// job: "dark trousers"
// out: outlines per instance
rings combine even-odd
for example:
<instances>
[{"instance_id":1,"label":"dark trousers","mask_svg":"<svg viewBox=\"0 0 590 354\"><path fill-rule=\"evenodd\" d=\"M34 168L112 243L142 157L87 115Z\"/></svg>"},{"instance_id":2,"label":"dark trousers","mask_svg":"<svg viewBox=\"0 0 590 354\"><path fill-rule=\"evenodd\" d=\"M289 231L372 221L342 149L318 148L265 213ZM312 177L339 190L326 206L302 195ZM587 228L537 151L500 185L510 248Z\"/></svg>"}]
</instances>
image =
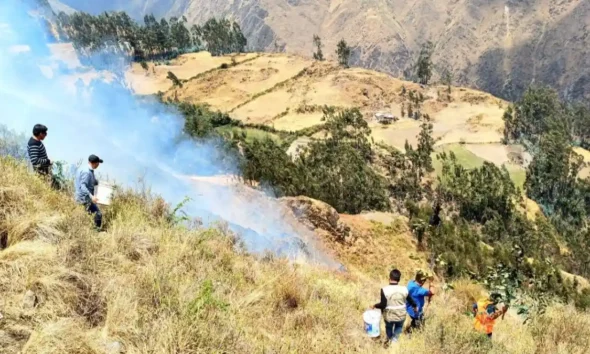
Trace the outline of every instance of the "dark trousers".
<instances>
[{"instance_id":1,"label":"dark trousers","mask_svg":"<svg viewBox=\"0 0 590 354\"><path fill-rule=\"evenodd\" d=\"M407 330L408 332L409 333L410 333L415 330L419 330L424 324L424 317L425 316L421 315L417 318L411 318L411 323Z\"/></svg>"},{"instance_id":2,"label":"dark trousers","mask_svg":"<svg viewBox=\"0 0 590 354\"><path fill-rule=\"evenodd\" d=\"M41 175L50 175L51 173L51 165L36 165L38 166L33 166L33 167L35 171L36 172Z\"/></svg>"},{"instance_id":3,"label":"dark trousers","mask_svg":"<svg viewBox=\"0 0 590 354\"><path fill-rule=\"evenodd\" d=\"M94 214L94 220L96 228L100 230L102 226L102 214L97 204L90 202L85 205L86 209L89 214Z\"/></svg>"},{"instance_id":4,"label":"dark trousers","mask_svg":"<svg viewBox=\"0 0 590 354\"><path fill-rule=\"evenodd\" d=\"M56 190L60 189L59 183L57 181L54 175L52 174L50 165L46 165L48 166L34 166L34 168L35 172L45 180L51 183L51 187Z\"/></svg>"},{"instance_id":5,"label":"dark trousers","mask_svg":"<svg viewBox=\"0 0 590 354\"><path fill-rule=\"evenodd\" d=\"M404 320L400 320L402 321L395 321L391 322L385 321L386 334L389 341L397 342L403 330Z\"/></svg>"}]
</instances>

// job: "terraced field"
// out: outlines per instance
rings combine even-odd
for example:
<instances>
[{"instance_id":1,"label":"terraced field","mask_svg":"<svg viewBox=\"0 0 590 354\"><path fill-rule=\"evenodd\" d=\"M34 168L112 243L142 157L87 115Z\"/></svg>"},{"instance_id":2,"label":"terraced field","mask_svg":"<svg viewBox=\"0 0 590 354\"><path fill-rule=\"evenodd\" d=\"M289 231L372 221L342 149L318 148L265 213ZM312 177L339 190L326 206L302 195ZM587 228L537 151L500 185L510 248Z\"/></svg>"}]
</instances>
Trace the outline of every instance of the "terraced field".
<instances>
[{"instance_id":1,"label":"terraced field","mask_svg":"<svg viewBox=\"0 0 590 354\"><path fill-rule=\"evenodd\" d=\"M259 53L251 53L213 58L208 52L185 54L166 63L148 63L147 70L136 62L125 74L126 83L139 95L163 93L165 97L196 103L203 103L230 114L234 118L249 124L264 124L280 131L293 132L322 124L323 108L329 106L337 109L358 107L370 125L373 140L402 150L406 141L415 146L421 122L409 117L410 95L421 98L418 108L414 102L411 109L430 116L436 141L436 152L453 151L461 163L470 168L479 166L485 161L507 166L516 185L523 186L525 177L524 168L531 158L521 146L506 146L501 143L503 125L502 116L508 103L487 93L465 88L455 87L447 94L446 87L434 85L425 87L395 78L386 74L358 68L345 69L332 62L317 62L294 55ZM76 71L71 77L72 89L79 79L85 83L96 78L110 79L108 73L89 71L81 67L69 45L60 44L53 47L54 57ZM377 112L390 113L399 119L391 124L383 125L374 118ZM248 128L245 133L250 137L270 136L269 134L253 128ZM182 82L182 87L173 87L167 72L173 72ZM323 134L310 134L311 137L292 143L302 147L311 138L319 138ZM577 152L590 162L590 152L576 147ZM590 167L585 167L581 175L590 175ZM440 164L435 158L435 168L440 171ZM277 134L270 134L273 139L280 140Z\"/></svg>"}]
</instances>

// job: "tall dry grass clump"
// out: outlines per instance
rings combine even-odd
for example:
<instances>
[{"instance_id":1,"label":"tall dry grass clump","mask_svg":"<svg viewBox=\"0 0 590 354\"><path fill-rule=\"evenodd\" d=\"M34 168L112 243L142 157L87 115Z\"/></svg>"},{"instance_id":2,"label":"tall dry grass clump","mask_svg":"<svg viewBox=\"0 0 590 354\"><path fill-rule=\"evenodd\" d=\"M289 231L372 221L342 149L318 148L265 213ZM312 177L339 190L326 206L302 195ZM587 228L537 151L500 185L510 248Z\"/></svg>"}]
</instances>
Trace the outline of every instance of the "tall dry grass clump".
<instances>
[{"instance_id":1,"label":"tall dry grass clump","mask_svg":"<svg viewBox=\"0 0 590 354\"><path fill-rule=\"evenodd\" d=\"M590 315L587 313L582 313L570 305L555 304L547 309L543 314L535 317L531 324L531 332L537 344L538 350L536 353L557 353L561 354L570 353L575 354L588 353L590 350Z\"/></svg>"},{"instance_id":2,"label":"tall dry grass clump","mask_svg":"<svg viewBox=\"0 0 590 354\"><path fill-rule=\"evenodd\" d=\"M115 353L376 353L384 352L429 353L583 353L588 346L590 316L567 306L555 305L525 325L517 315L509 313L498 325L492 343L472 330L472 318L465 314L469 303L483 289L467 282L455 286L455 291L437 294L427 312L428 320L425 330L402 339L400 346L384 350L381 342L364 337L361 313L378 299L380 284L363 274L334 272L313 265L287 261L272 256L256 257L244 251L238 238L224 227L205 228L178 226L164 201L146 193L119 191L105 213L107 231L99 234L93 230L91 217L73 203L71 196L51 190L45 182L27 171L23 164L8 158L0 158L0 279L0 353L72 353L76 354Z\"/></svg>"}]
</instances>

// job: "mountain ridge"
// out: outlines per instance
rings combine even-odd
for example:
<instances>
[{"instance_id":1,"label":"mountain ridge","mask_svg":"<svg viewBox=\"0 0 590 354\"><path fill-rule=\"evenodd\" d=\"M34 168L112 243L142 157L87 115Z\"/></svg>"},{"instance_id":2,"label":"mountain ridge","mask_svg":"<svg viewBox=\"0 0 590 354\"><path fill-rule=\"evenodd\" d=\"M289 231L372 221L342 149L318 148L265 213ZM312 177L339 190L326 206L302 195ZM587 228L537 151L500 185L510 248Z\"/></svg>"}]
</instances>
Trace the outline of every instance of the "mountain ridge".
<instances>
[{"instance_id":1,"label":"mountain ridge","mask_svg":"<svg viewBox=\"0 0 590 354\"><path fill-rule=\"evenodd\" d=\"M115 0L99 3L88 3L77 0L61 0L65 4L80 10L94 13L106 10L123 10L139 20L146 13L167 17L185 15L190 23L201 23L213 16L234 18L239 22L248 38L251 50L280 51L310 56L313 50L312 35L319 34L325 44L324 53L332 59L337 41L344 38L352 48L351 64L400 76L410 70L422 44L429 40L435 44L434 61L440 74L445 67L451 71L457 84L477 88L507 99L515 99L532 83L551 85L565 98L581 99L590 97L590 66L586 58L590 41L590 3L579 0L563 0L491 1L473 0L459 2L455 0L429 1L374 0L357 3L349 0L284 0L280 1L260 0L221 1L203 0L157 0L124 2Z\"/></svg>"}]
</instances>

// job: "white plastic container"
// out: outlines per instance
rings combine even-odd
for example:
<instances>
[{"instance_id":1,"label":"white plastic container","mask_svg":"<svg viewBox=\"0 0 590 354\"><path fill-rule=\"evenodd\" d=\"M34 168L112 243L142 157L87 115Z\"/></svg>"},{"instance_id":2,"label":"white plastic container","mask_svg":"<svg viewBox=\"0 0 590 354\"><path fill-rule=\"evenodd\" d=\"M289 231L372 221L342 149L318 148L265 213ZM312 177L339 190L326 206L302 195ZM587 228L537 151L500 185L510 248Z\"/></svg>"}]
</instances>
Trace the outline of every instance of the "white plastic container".
<instances>
[{"instance_id":1,"label":"white plastic container","mask_svg":"<svg viewBox=\"0 0 590 354\"><path fill-rule=\"evenodd\" d=\"M113 191L113 187L107 183L100 182L98 186L96 186L96 194L97 200L98 198L97 204L104 205L110 205Z\"/></svg>"},{"instance_id":2,"label":"white plastic container","mask_svg":"<svg viewBox=\"0 0 590 354\"><path fill-rule=\"evenodd\" d=\"M380 335L381 310L376 309L371 309L373 310L368 310L364 312L363 316L365 331L369 337L373 338L381 336Z\"/></svg>"}]
</instances>

